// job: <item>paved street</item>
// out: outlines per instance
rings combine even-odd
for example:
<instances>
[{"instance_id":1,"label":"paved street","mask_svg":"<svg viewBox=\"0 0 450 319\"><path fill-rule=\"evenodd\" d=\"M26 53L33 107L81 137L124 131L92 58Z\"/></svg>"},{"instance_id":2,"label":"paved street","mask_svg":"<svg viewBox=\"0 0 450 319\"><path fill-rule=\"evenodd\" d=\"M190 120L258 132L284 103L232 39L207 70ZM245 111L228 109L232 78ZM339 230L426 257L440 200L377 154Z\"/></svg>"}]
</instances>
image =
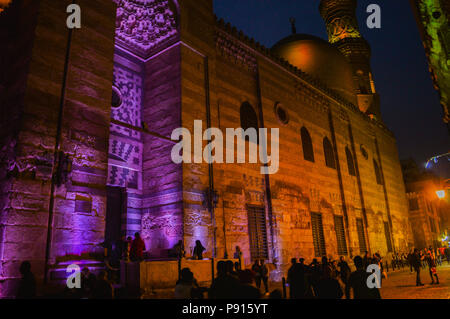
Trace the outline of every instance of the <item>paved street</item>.
<instances>
[{"instance_id":1,"label":"paved street","mask_svg":"<svg viewBox=\"0 0 450 319\"><path fill-rule=\"evenodd\" d=\"M428 271L428 269L422 269L421 274L421 279L425 286L419 287L415 287L416 274L409 272L409 268L401 271L389 272L387 279L383 279L381 294L383 299L450 299L450 265L446 264L437 268L440 284L438 285L430 285L431 281ZM147 293L143 298L158 299L163 298L173 298L173 289L165 289L156 291L156 294ZM282 289L281 283L272 283L270 285L270 290L277 289Z\"/></svg>"},{"instance_id":2,"label":"paved street","mask_svg":"<svg viewBox=\"0 0 450 319\"><path fill-rule=\"evenodd\" d=\"M420 287L415 287L416 274L408 271L394 272L389 272L387 280L383 280L383 284L381 290L382 299L450 299L450 267L445 261L445 265L437 267L437 270L440 282L440 285L430 285L431 281L428 270L429 269L421 270L421 280L424 286Z\"/></svg>"}]
</instances>

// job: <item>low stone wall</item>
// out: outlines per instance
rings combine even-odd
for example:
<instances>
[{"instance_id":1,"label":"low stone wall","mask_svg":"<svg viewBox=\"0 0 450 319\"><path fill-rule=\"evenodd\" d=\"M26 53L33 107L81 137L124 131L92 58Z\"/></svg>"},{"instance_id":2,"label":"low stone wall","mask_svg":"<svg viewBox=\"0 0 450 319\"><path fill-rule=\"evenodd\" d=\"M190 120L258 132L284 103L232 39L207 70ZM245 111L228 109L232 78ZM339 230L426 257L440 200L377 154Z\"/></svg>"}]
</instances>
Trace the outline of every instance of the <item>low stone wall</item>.
<instances>
[{"instance_id":1,"label":"low stone wall","mask_svg":"<svg viewBox=\"0 0 450 319\"><path fill-rule=\"evenodd\" d=\"M193 273L200 286L210 286L217 271L217 263L223 259L215 259L195 260L183 259L180 261L175 260L159 261L127 262L122 261L121 266L121 284L127 287L144 290L152 290L159 289L174 288L179 278L179 271L184 268L189 268ZM236 259L229 259L234 263L239 261Z\"/></svg>"}]
</instances>

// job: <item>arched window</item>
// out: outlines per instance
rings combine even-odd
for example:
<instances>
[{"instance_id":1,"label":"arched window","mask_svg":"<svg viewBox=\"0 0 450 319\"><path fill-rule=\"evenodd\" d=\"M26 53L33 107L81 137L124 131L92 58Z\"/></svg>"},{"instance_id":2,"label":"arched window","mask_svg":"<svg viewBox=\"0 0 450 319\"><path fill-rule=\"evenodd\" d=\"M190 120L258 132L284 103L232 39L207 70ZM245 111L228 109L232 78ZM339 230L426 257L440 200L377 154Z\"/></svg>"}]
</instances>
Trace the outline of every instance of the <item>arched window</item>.
<instances>
[{"instance_id":1,"label":"arched window","mask_svg":"<svg viewBox=\"0 0 450 319\"><path fill-rule=\"evenodd\" d=\"M347 146L345 150L346 154L347 161L348 167L348 171L351 176L356 176L354 161L354 159L352 153L348 147Z\"/></svg>"},{"instance_id":2,"label":"arched window","mask_svg":"<svg viewBox=\"0 0 450 319\"><path fill-rule=\"evenodd\" d=\"M378 164L374 158L373 162L374 166L374 170L376 178L377 184L382 185L382 181L381 174Z\"/></svg>"},{"instance_id":3,"label":"arched window","mask_svg":"<svg viewBox=\"0 0 450 319\"><path fill-rule=\"evenodd\" d=\"M244 131L250 128L254 128L256 131L257 137L258 135L258 121L256 113L252 106L247 102L243 102L241 106L240 111L240 118L241 128L245 130ZM244 136L247 141L249 140L249 136Z\"/></svg>"},{"instance_id":4,"label":"arched window","mask_svg":"<svg viewBox=\"0 0 450 319\"><path fill-rule=\"evenodd\" d=\"M331 143L327 137L325 137L323 141L324 154L325 156L326 166L334 169L337 167L336 166L333 148Z\"/></svg>"},{"instance_id":5,"label":"arched window","mask_svg":"<svg viewBox=\"0 0 450 319\"><path fill-rule=\"evenodd\" d=\"M303 152L304 159L311 162L314 162L314 155L312 141L311 137L308 131L305 127L301 127L301 136Z\"/></svg>"}]
</instances>

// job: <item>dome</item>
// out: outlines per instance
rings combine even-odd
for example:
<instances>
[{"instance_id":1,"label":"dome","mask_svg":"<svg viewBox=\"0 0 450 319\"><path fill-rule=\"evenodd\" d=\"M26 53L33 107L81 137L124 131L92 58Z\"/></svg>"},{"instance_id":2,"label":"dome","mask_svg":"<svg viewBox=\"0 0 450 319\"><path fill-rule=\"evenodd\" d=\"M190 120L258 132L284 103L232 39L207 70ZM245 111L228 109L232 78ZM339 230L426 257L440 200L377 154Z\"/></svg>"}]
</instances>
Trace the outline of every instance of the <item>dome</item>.
<instances>
[{"instance_id":1,"label":"dome","mask_svg":"<svg viewBox=\"0 0 450 319\"><path fill-rule=\"evenodd\" d=\"M353 71L351 66L344 55L335 47L323 39L311 35L301 34L294 34L276 43L271 50L276 54L301 70L319 80L331 89L335 91L348 101L356 104L356 99L353 76Z\"/></svg>"}]
</instances>

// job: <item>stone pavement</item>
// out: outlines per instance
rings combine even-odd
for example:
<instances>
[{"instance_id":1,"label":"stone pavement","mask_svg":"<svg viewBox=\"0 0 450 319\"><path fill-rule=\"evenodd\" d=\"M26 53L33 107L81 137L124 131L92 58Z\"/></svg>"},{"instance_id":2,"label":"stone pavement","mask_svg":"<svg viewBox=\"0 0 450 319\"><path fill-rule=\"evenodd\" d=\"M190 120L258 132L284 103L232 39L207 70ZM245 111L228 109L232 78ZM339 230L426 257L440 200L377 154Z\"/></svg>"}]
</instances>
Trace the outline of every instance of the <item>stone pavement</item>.
<instances>
[{"instance_id":1,"label":"stone pavement","mask_svg":"<svg viewBox=\"0 0 450 319\"><path fill-rule=\"evenodd\" d=\"M428 269L421 269L421 280L424 286L416 287L415 283L416 277L415 273L410 273L409 269L401 271L388 273L388 278L383 280L381 291L382 299L450 299L450 265L446 263L441 266L437 266L437 272L439 277L440 283L439 285L430 285L431 279L429 275Z\"/></svg>"},{"instance_id":2,"label":"stone pavement","mask_svg":"<svg viewBox=\"0 0 450 319\"><path fill-rule=\"evenodd\" d=\"M381 291L381 295L383 299L450 299L450 266L446 262L442 266L438 266L437 270L440 282L440 285L430 285L431 280L428 272L428 268L421 270L421 280L425 285L421 287L416 287L415 282L416 278L415 273L410 273L409 267L399 271L388 272L388 279L383 279ZM163 289L152 292L148 291L143 297L145 299L162 299L173 298L173 289ZM281 283L270 282L269 286L269 290L272 291L275 289L282 289ZM289 294L289 288L287 288L287 294ZM262 297L266 299L267 295Z\"/></svg>"}]
</instances>

